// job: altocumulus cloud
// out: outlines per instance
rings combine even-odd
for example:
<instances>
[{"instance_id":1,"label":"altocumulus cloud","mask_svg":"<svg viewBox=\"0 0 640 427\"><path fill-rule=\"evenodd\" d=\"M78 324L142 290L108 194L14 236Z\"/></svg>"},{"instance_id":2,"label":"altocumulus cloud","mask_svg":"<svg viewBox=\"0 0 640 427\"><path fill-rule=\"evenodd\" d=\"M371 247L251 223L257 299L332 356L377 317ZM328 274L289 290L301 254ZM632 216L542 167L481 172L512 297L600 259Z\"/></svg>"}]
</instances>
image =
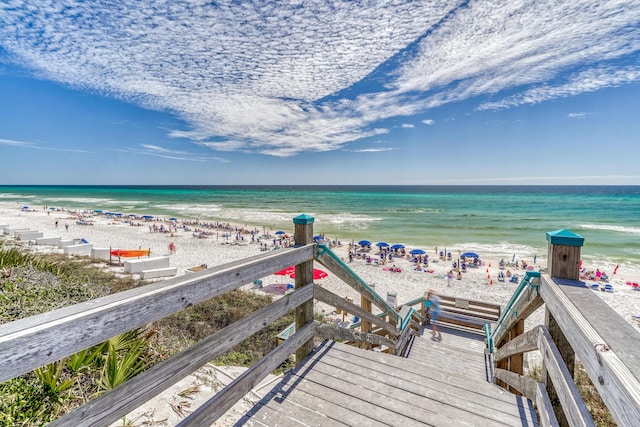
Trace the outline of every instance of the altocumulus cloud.
<instances>
[{"instance_id":1,"label":"altocumulus cloud","mask_svg":"<svg viewBox=\"0 0 640 427\"><path fill-rule=\"evenodd\" d=\"M343 148L349 142L390 132L378 122L393 117L412 116L444 104L487 95L494 101L479 104L479 109L508 108L640 80L638 68L617 66L640 50L640 4L637 0L601 1L512 0L415 2L410 0L342 2L218 1L187 0L176 2L37 0L4 0L0 9L0 59L30 69L36 76L138 104L146 108L171 112L188 122L191 128L170 130L170 135L221 151L246 151L288 157L303 151L327 151ZM146 154L179 158L182 154L144 146ZM379 81L383 77L385 85L357 85L374 89L353 94L349 89L362 82Z\"/></svg>"}]
</instances>

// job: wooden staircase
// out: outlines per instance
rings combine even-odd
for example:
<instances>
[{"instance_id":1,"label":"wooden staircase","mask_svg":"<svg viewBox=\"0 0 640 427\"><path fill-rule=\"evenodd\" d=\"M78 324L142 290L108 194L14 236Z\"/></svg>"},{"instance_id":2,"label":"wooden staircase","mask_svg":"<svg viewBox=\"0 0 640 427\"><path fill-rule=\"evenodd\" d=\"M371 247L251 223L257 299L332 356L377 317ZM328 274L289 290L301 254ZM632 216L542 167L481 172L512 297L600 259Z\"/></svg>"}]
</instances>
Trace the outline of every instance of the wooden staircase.
<instances>
[{"instance_id":1,"label":"wooden staircase","mask_svg":"<svg viewBox=\"0 0 640 427\"><path fill-rule=\"evenodd\" d=\"M443 341L432 341L429 329L420 337L415 337L407 358L361 349L332 341L326 341L319 345L306 360L280 382L238 422L236 426L328 426L332 425L387 426L538 426L537 417L531 401L510 393L486 380L487 376L482 338L469 333L443 328Z\"/></svg>"}]
</instances>

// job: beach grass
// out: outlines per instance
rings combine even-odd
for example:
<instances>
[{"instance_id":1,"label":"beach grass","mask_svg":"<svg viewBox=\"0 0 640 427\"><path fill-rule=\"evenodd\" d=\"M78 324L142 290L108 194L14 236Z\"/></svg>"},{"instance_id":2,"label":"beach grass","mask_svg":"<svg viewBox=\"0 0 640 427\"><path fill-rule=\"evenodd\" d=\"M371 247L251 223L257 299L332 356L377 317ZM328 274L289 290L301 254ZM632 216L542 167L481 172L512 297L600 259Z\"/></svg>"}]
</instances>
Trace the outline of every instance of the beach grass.
<instances>
[{"instance_id":1,"label":"beach grass","mask_svg":"<svg viewBox=\"0 0 640 427\"><path fill-rule=\"evenodd\" d=\"M145 327L117 336L99 345L0 384L0 426L33 426L45 424L104 392L117 386L134 375L184 349L190 345L271 302L272 297L240 291L234 291L189 308ZM118 277L113 272L103 270L87 259L73 258L55 254L40 255L25 252L18 247L5 246L0 246L0 323L8 322L131 288L144 284L129 277ZM212 362L221 365L250 366L276 346L276 335L293 321L293 314L289 314L238 345Z\"/></svg>"}]
</instances>

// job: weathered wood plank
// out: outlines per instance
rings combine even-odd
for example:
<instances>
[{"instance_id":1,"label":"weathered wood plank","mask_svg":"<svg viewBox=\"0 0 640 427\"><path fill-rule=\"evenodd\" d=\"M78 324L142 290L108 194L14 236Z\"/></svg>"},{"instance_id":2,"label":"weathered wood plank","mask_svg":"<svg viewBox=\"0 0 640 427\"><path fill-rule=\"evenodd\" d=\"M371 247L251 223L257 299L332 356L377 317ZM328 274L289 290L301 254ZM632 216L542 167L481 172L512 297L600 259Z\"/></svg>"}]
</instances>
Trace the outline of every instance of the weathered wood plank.
<instances>
[{"instance_id":1,"label":"weathered wood plank","mask_svg":"<svg viewBox=\"0 0 640 427\"><path fill-rule=\"evenodd\" d=\"M268 401L264 400L260 403L276 411L281 411L280 407L285 407L289 404L319 412L323 415L327 417L327 421L322 423L312 423L305 414L301 414L300 420L307 425L319 426L350 425L381 427L386 425L370 417L370 414L361 414L352 408L343 406L346 402L342 401L337 403L327 400L326 395L322 393L310 394L301 389L305 387L297 387L292 390L287 383L281 382L271 395ZM298 378L292 376L289 380L294 381ZM272 426L278 425L275 422Z\"/></svg>"},{"instance_id":2,"label":"weathered wood plank","mask_svg":"<svg viewBox=\"0 0 640 427\"><path fill-rule=\"evenodd\" d=\"M303 245L312 246L314 253L314 257L317 252L317 248L313 239L313 218L305 216L294 218L294 238L296 246ZM295 265L295 288L297 289L309 284L313 284L313 271L314 261L312 259ZM310 300L295 309L294 317L295 317L296 330L300 329L305 325L313 321L313 301ZM312 338L308 342L298 348L295 355L296 363L299 363L311 353L314 344Z\"/></svg>"},{"instance_id":3,"label":"weathered wood plank","mask_svg":"<svg viewBox=\"0 0 640 427\"><path fill-rule=\"evenodd\" d=\"M493 341L495 344L499 344L514 324L520 320L528 318L530 314L537 310L544 302L537 289L532 287L529 287L522 292L520 296L513 305L509 313L505 313L505 317L498 330L494 330L493 335Z\"/></svg>"},{"instance_id":4,"label":"weathered wood plank","mask_svg":"<svg viewBox=\"0 0 640 427\"><path fill-rule=\"evenodd\" d=\"M171 358L143 372L119 387L85 404L76 410L50 423L51 427L62 426L77 427L107 425L118 420L180 380L260 330L266 325L281 317L300 304L312 298L312 284L281 298L273 303L218 331Z\"/></svg>"},{"instance_id":5,"label":"weathered wood plank","mask_svg":"<svg viewBox=\"0 0 640 427\"><path fill-rule=\"evenodd\" d=\"M536 396L535 401L539 416L538 418L540 423L542 427L558 427L559 425L558 421L553 410L552 405L545 387L543 383L537 383L536 390Z\"/></svg>"},{"instance_id":6,"label":"weathered wood plank","mask_svg":"<svg viewBox=\"0 0 640 427\"><path fill-rule=\"evenodd\" d=\"M416 377L412 375L406 375L404 371L398 368L394 369L384 364L363 362L356 364L337 357L331 352L314 363L314 371L340 378L360 385L368 390L374 387L381 392L397 398L420 406L429 411L435 411L446 416L448 421L452 421L451 417L463 416L467 420L481 423L492 422L513 425L522 419L516 407L511 403L500 401L469 391L474 388L474 381L464 381L454 384L442 383L432 380L427 377Z\"/></svg>"},{"instance_id":7,"label":"weathered wood plank","mask_svg":"<svg viewBox=\"0 0 640 427\"><path fill-rule=\"evenodd\" d=\"M292 427L303 427L308 425L295 419L295 417L290 417L288 414L270 407L261 405L255 405L250 416L246 415L241 418L234 426L265 426L269 427L273 426Z\"/></svg>"},{"instance_id":8,"label":"weathered wood plank","mask_svg":"<svg viewBox=\"0 0 640 427\"><path fill-rule=\"evenodd\" d=\"M350 369L360 374L367 375L361 369L374 373L381 372L403 381L415 384L420 387L429 387L465 402L475 402L482 400L486 407L506 412L513 408L514 403L523 399L507 392L495 385L482 380L469 378L465 373L451 370L446 366L431 366L419 362L415 362L389 355L372 352L367 352L337 343L331 343L331 350L323 359L327 364L331 360L335 359L347 361L353 365Z\"/></svg>"},{"instance_id":9,"label":"weathered wood plank","mask_svg":"<svg viewBox=\"0 0 640 427\"><path fill-rule=\"evenodd\" d=\"M324 339L329 339L337 341L351 341L368 344L380 345L389 347L393 347L395 344L394 340L375 334L371 334L355 330L345 328L341 328L332 324L318 324L316 327L316 337Z\"/></svg>"},{"instance_id":10,"label":"weathered wood plank","mask_svg":"<svg viewBox=\"0 0 640 427\"><path fill-rule=\"evenodd\" d=\"M538 382L532 379L516 373L503 369L495 369L495 378L501 380L521 393L526 397L535 402L537 396Z\"/></svg>"},{"instance_id":11,"label":"weathered wood plank","mask_svg":"<svg viewBox=\"0 0 640 427\"><path fill-rule=\"evenodd\" d=\"M313 407L318 403L314 401L312 406L306 406L301 404L293 399L280 399L275 392L271 392L266 396L247 415L247 419L252 418L262 421L268 413L272 421L270 425L282 425L289 420L293 421L298 425L307 426L311 425L315 426L334 425L347 425L330 418L321 408ZM275 414L269 414L272 410ZM243 424L237 423L236 426Z\"/></svg>"},{"instance_id":12,"label":"weathered wood plank","mask_svg":"<svg viewBox=\"0 0 640 427\"><path fill-rule=\"evenodd\" d=\"M563 361L559 351L555 345L546 327L540 325L540 332L538 336L538 345L548 374L553 382L554 388L560 401L568 422L573 426L577 426L594 427L595 425L587 408L573 381L573 379Z\"/></svg>"},{"instance_id":13,"label":"weathered wood plank","mask_svg":"<svg viewBox=\"0 0 640 427\"><path fill-rule=\"evenodd\" d=\"M313 323L308 323L290 337L282 344L270 352L262 359L238 377L231 383L202 405L186 418L178 424L178 427L209 427L241 398L245 395L271 372L279 366L289 355L293 353L302 345L312 339L315 327Z\"/></svg>"},{"instance_id":14,"label":"weathered wood plank","mask_svg":"<svg viewBox=\"0 0 640 427\"><path fill-rule=\"evenodd\" d=\"M344 388L336 389L337 385L323 380L327 379L322 377L310 370L308 374L303 377L293 376L283 389L287 396L294 396L301 391L321 400L330 402L350 411L359 418L365 417L369 419L361 425L369 425L372 419L384 425L424 426L428 421L427 417L424 422L407 417L402 411L390 411L380 404L384 399L376 395L377 399L370 398L366 391L345 382L339 385ZM350 414L343 420L350 424L349 420ZM314 376L314 380L309 378Z\"/></svg>"},{"instance_id":15,"label":"weathered wood plank","mask_svg":"<svg viewBox=\"0 0 640 427\"><path fill-rule=\"evenodd\" d=\"M0 325L0 382L4 381L102 342L114 336L144 325L190 306L230 291L283 268L312 258L314 248L311 246L279 250L208 269L200 273L175 278L63 308L35 316Z\"/></svg>"},{"instance_id":16,"label":"weathered wood plank","mask_svg":"<svg viewBox=\"0 0 640 427\"><path fill-rule=\"evenodd\" d=\"M538 349L538 336L540 329L539 327L535 327L514 339L511 340L494 352L494 359L496 362L513 355L536 350Z\"/></svg>"},{"instance_id":17,"label":"weathered wood plank","mask_svg":"<svg viewBox=\"0 0 640 427\"><path fill-rule=\"evenodd\" d=\"M587 320L582 313L571 301L564 292L562 288L571 284L559 286L548 275L542 275L541 280L540 292L547 306L565 334L576 354L614 418L619 425L635 425L640 418L640 381L617 355L614 351L610 350L605 340ZM605 308L598 306L598 310ZM594 306L589 309L594 311Z\"/></svg>"},{"instance_id":18,"label":"weathered wood plank","mask_svg":"<svg viewBox=\"0 0 640 427\"><path fill-rule=\"evenodd\" d=\"M372 323L381 328L393 336L398 336L401 332L383 319L369 312L339 296L331 292L320 286L316 286L314 289L314 298L318 300L346 311Z\"/></svg>"}]
</instances>

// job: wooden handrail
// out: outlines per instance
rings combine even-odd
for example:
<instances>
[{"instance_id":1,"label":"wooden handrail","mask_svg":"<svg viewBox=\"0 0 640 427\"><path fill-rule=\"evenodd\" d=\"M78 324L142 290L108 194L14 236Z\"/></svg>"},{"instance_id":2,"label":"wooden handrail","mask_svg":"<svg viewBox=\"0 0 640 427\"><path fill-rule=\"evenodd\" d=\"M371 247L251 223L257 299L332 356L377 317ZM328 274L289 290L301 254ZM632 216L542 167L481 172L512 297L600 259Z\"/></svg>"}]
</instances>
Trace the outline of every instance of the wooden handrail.
<instances>
[{"instance_id":1,"label":"wooden handrail","mask_svg":"<svg viewBox=\"0 0 640 427\"><path fill-rule=\"evenodd\" d=\"M542 354L544 366L570 425L583 426L595 425L578 392L572 377L546 326L540 325L510 340L500 343L514 324L525 319L543 304L554 318L605 403L618 425L634 425L640 418L640 384L637 367L623 361L609 342L596 328L600 327L601 331L611 330L613 338L624 333L624 338L615 344L624 353L625 347L640 342L640 335L602 301L584 286L583 282L552 278L547 275L541 275L537 291L526 290L513 302L512 307L517 316L505 312L501 330L491 337L498 348L493 353L495 365L513 356L536 350ZM546 400L536 389L541 388L517 373L495 368L495 378L518 390L526 396L541 402L537 405L543 405ZM599 313L599 318L606 318L609 326L604 328L589 321L584 315L592 312Z\"/></svg>"},{"instance_id":2,"label":"wooden handrail","mask_svg":"<svg viewBox=\"0 0 640 427\"><path fill-rule=\"evenodd\" d=\"M147 324L188 307L230 291L288 266L313 258L313 245L280 250L205 270L200 273L171 279L66 307L42 314L0 325L0 382L7 380L100 343L112 337Z\"/></svg>"},{"instance_id":3,"label":"wooden handrail","mask_svg":"<svg viewBox=\"0 0 640 427\"><path fill-rule=\"evenodd\" d=\"M250 336L261 330L264 326L280 318L292 309L312 299L313 286L309 285L290 294L220 330L167 360L160 363L134 377L121 386L85 404L78 410L70 413L51 423L50 427L61 426L83 426L108 425L118 420L185 377L235 346Z\"/></svg>"},{"instance_id":4,"label":"wooden handrail","mask_svg":"<svg viewBox=\"0 0 640 427\"><path fill-rule=\"evenodd\" d=\"M100 343L114 336L145 325L191 306L233 290L292 265L305 271L311 266L317 252L315 243L267 253L207 269L191 275L174 278L89 301L28 318L0 325L0 381L7 380ZM76 426L109 425L270 323L294 309L298 313L303 306L306 313L314 298L337 306L366 319L379 328L374 332L363 332L340 328L328 329L326 325L317 325L307 313L305 323L280 346L271 352L184 421L194 425L210 425L242 396L291 354L305 353L314 336L331 336L336 339L347 333L348 338L385 346L392 352L402 350L411 331L413 309L407 307L402 318L393 308L385 314L399 320L398 326L406 325L404 332L387 321L385 315L377 316L304 279L301 283L296 282L296 290L261 309L213 334L167 360L156 365L107 393L53 422L52 426ZM358 278L350 278L350 283L384 308L389 308L385 301ZM328 258L324 260L335 269L341 271L341 279L350 273Z\"/></svg>"}]
</instances>

